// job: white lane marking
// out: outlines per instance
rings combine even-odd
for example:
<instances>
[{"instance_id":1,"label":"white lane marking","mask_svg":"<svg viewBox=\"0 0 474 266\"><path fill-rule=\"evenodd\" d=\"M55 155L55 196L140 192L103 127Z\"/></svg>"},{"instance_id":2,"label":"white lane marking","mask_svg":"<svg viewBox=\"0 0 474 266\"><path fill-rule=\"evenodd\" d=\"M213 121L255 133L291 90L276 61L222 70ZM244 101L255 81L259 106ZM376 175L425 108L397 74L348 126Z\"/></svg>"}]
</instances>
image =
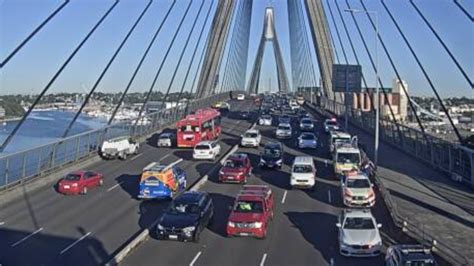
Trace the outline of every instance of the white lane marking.
<instances>
[{"instance_id":1,"label":"white lane marking","mask_svg":"<svg viewBox=\"0 0 474 266\"><path fill-rule=\"evenodd\" d=\"M172 154L170 153L164 156L164 157L159 160L162 161L167 158Z\"/></svg>"},{"instance_id":2,"label":"white lane marking","mask_svg":"<svg viewBox=\"0 0 474 266\"><path fill-rule=\"evenodd\" d=\"M193 266L194 264L198 259L202 253L200 250L195 256L189 265L189 266Z\"/></svg>"},{"instance_id":3,"label":"white lane marking","mask_svg":"<svg viewBox=\"0 0 474 266\"><path fill-rule=\"evenodd\" d=\"M285 190L281 203L284 204L285 202L285 201L287 194L287 192L289 191Z\"/></svg>"},{"instance_id":4,"label":"white lane marking","mask_svg":"<svg viewBox=\"0 0 474 266\"><path fill-rule=\"evenodd\" d=\"M325 166L326 168L328 165L328 161L326 159L324 160Z\"/></svg>"},{"instance_id":5,"label":"white lane marking","mask_svg":"<svg viewBox=\"0 0 474 266\"><path fill-rule=\"evenodd\" d=\"M334 260L332 257L330 260L330 265L333 266L334 264Z\"/></svg>"},{"instance_id":6,"label":"white lane marking","mask_svg":"<svg viewBox=\"0 0 474 266\"><path fill-rule=\"evenodd\" d=\"M43 230L43 228L40 228L38 229L32 233L18 241L11 245L11 247L14 247L25 241L31 237L35 235Z\"/></svg>"},{"instance_id":7,"label":"white lane marking","mask_svg":"<svg viewBox=\"0 0 474 266\"><path fill-rule=\"evenodd\" d=\"M331 192L332 191L328 190L328 199L329 203L332 203L332 199Z\"/></svg>"},{"instance_id":8,"label":"white lane marking","mask_svg":"<svg viewBox=\"0 0 474 266\"><path fill-rule=\"evenodd\" d=\"M131 158L131 162L132 161L138 158L144 154L142 153L139 154L135 156L136 157Z\"/></svg>"},{"instance_id":9,"label":"white lane marking","mask_svg":"<svg viewBox=\"0 0 474 266\"><path fill-rule=\"evenodd\" d=\"M113 186L108 189L107 192L110 192L111 191L123 183L125 181L122 181Z\"/></svg>"},{"instance_id":10,"label":"white lane marking","mask_svg":"<svg viewBox=\"0 0 474 266\"><path fill-rule=\"evenodd\" d=\"M78 243L87 237L92 233L90 232L89 232L85 235L84 235L80 238L70 245L68 246L59 253L61 255L66 252Z\"/></svg>"},{"instance_id":11,"label":"white lane marking","mask_svg":"<svg viewBox=\"0 0 474 266\"><path fill-rule=\"evenodd\" d=\"M267 257L267 253L265 253L262 258L261 263L260 261L260 266L264 266L265 264L266 259Z\"/></svg>"},{"instance_id":12,"label":"white lane marking","mask_svg":"<svg viewBox=\"0 0 474 266\"><path fill-rule=\"evenodd\" d=\"M6 223L2 221L1 223L0 221L0 226L5 224Z\"/></svg>"}]
</instances>

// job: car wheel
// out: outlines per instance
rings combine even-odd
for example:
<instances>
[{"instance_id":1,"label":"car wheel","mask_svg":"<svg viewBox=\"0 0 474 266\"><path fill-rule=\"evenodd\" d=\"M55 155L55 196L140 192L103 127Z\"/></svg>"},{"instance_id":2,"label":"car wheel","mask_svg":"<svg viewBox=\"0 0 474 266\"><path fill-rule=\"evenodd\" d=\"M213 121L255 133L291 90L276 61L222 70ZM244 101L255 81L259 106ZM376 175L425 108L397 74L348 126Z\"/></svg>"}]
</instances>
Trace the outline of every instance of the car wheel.
<instances>
[{"instance_id":1,"label":"car wheel","mask_svg":"<svg viewBox=\"0 0 474 266\"><path fill-rule=\"evenodd\" d=\"M99 180L99 186L103 186L104 182L102 178Z\"/></svg>"},{"instance_id":2,"label":"car wheel","mask_svg":"<svg viewBox=\"0 0 474 266\"><path fill-rule=\"evenodd\" d=\"M88 192L87 186L84 186L81 192L83 195L86 195Z\"/></svg>"},{"instance_id":3,"label":"car wheel","mask_svg":"<svg viewBox=\"0 0 474 266\"><path fill-rule=\"evenodd\" d=\"M263 235L258 239L262 240L266 239L267 233L267 229L266 227L263 233Z\"/></svg>"},{"instance_id":4,"label":"car wheel","mask_svg":"<svg viewBox=\"0 0 474 266\"><path fill-rule=\"evenodd\" d=\"M200 238L200 233L198 229L196 229L196 231L193 237L193 242L198 243Z\"/></svg>"}]
</instances>

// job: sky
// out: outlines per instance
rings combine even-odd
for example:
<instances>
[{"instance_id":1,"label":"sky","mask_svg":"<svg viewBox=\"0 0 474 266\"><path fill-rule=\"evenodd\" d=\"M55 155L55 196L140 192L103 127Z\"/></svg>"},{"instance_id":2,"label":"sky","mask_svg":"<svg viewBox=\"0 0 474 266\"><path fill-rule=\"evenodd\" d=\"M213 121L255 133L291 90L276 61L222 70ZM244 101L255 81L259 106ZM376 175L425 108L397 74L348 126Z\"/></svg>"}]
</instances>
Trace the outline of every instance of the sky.
<instances>
[{"instance_id":1,"label":"sky","mask_svg":"<svg viewBox=\"0 0 474 266\"><path fill-rule=\"evenodd\" d=\"M41 91L73 50L114 1L110 0L73 0L67 5L0 70L0 94L36 94ZM121 0L51 87L49 92L85 92L91 88L126 34L147 4L149 0ZM461 96L474 97L474 92L441 46L407 0L386 0L388 8L392 11L420 59L441 96ZM420 8L470 77L474 80L474 25L451 0L414 0ZM172 0L155 0L99 84L97 91L106 92L116 92L123 91L155 31L171 4ZM0 60L2 60L54 10L61 4L64 0L0 0ZM408 83L410 95L434 96L432 90L381 4L379 0L364 0L368 9L378 12L380 33L402 77ZM287 73L291 81L291 65L288 29L287 0L254 0L252 14L247 73L248 80L256 55L256 51L262 31L265 7L274 6L276 26ZM149 90L153 79L189 2L185 0L178 0L176 4L137 76L129 92L141 92ZM166 90L188 35L201 4L201 0L193 0L188 14L165 63L154 90ZM183 77L190 63L192 78L197 69L199 56L191 60L192 50L198 45L198 55L203 51L206 38L197 45L199 32L205 21L204 15L210 6L213 15L217 1L205 0L203 9L184 55L171 91L178 91L184 81ZM356 62L351 51L334 0L322 0L338 54L342 57L342 49L336 37L335 30L327 5L331 7L350 65ZM342 12L369 85L374 86L374 72L349 13ZM261 80L262 85L276 87L276 69L272 46L268 45L265 51ZM385 86L390 86L395 75L383 50L378 46L381 78ZM375 51L374 33L365 14L359 12L356 16L371 52ZM474 15L474 0L460 0L461 4ZM311 52L317 78L320 78L314 48ZM352 8L362 9L359 0L348 0ZM347 8L345 0L337 0L342 10ZM212 18L205 25L205 38L209 31ZM186 83L185 91L189 91L192 79Z\"/></svg>"}]
</instances>

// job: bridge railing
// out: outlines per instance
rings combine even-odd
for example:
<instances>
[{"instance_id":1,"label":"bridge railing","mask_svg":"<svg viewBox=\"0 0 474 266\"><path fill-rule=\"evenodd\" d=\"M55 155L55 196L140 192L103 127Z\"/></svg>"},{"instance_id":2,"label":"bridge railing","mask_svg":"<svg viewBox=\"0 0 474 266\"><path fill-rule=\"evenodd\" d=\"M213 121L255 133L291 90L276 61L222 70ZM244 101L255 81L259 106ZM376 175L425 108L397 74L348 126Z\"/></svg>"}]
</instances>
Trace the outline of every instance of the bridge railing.
<instances>
[{"instance_id":1,"label":"bridge railing","mask_svg":"<svg viewBox=\"0 0 474 266\"><path fill-rule=\"evenodd\" d=\"M394 121L381 118L379 126L380 132L380 139L385 142L428 164L432 167L446 174L455 181L474 187L474 150L433 136L428 134L424 135L421 131L402 124L397 125ZM348 110L350 122L370 134L374 134L375 126L375 118L373 112L362 112L361 110L352 108ZM330 114L343 117L345 113L345 105L325 98L306 95L305 98Z\"/></svg>"},{"instance_id":2,"label":"bridge railing","mask_svg":"<svg viewBox=\"0 0 474 266\"><path fill-rule=\"evenodd\" d=\"M97 155L101 144L104 140L120 136L129 135L141 140L147 136L176 122L184 116L186 112L191 112L197 109L210 106L217 101L228 100L229 93L220 93L202 99L194 100L189 102L187 108L184 104L144 115L135 125L135 121L118 123L95 130L89 131L49 143L41 145L31 149L6 154L0 156L0 191L7 189L34 178L39 177L85 160Z\"/></svg>"},{"instance_id":3,"label":"bridge railing","mask_svg":"<svg viewBox=\"0 0 474 266\"><path fill-rule=\"evenodd\" d=\"M470 265L468 259L446 243L438 239L424 230L424 226L400 214L396 203L392 198L390 191L384 185L376 171L373 176L374 182L380 192L395 225L405 233L418 241L425 246L429 247L447 261L453 265ZM399 136L397 128L393 122L385 120L381 120L381 137L388 142L394 143L405 144L398 147L412 155L425 157L424 162L430 153L431 157L433 153L442 152L446 149L451 149L452 144L441 141L438 138L428 139L432 144L431 150L427 151L426 139L421 136L421 132L401 125L401 136ZM344 114L344 107L340 104L325 100L310 98L308 94L306 100L310 108L315 110L325 116L329 117ZM351 110L351 122L360 128L367 131L372 134L374 127L374 119L373 115L361 113L357 110ZM450 157L442 155L434 160L440 162L444 159L449 161L444 163L447 165L451 164ZM457 156L458 164L462 163L463 158ZM416 141L426 142L420 144Z\"/></svg>"}]
</instances>

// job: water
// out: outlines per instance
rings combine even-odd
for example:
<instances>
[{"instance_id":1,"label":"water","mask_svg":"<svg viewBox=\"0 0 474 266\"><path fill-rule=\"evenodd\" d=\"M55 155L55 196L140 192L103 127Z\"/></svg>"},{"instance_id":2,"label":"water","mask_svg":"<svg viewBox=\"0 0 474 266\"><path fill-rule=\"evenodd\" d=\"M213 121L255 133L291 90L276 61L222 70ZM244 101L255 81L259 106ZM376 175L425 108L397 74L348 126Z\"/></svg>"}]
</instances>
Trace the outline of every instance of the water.
<instances>
[{"instance_id":1,"label":"water","mask_svg":"<svg viewBox=\"0 0 474 266\"><path fill-rule=\"evenodd\" d=\"M29 149L58 140L61 137L69 123L73 118L75 114L74 112L51 110L53 111L34 111L21 127L12 140L1 155L25 150ZM92 118L84 115L80 115L69 134L70 136L92 130L101 128L106 125L106 120L98 118ZM9 122L5 125L0 124L0 141L3 142L18 123L18 121L12 121L14 122Z\"/></svg>"}]
</instances>

